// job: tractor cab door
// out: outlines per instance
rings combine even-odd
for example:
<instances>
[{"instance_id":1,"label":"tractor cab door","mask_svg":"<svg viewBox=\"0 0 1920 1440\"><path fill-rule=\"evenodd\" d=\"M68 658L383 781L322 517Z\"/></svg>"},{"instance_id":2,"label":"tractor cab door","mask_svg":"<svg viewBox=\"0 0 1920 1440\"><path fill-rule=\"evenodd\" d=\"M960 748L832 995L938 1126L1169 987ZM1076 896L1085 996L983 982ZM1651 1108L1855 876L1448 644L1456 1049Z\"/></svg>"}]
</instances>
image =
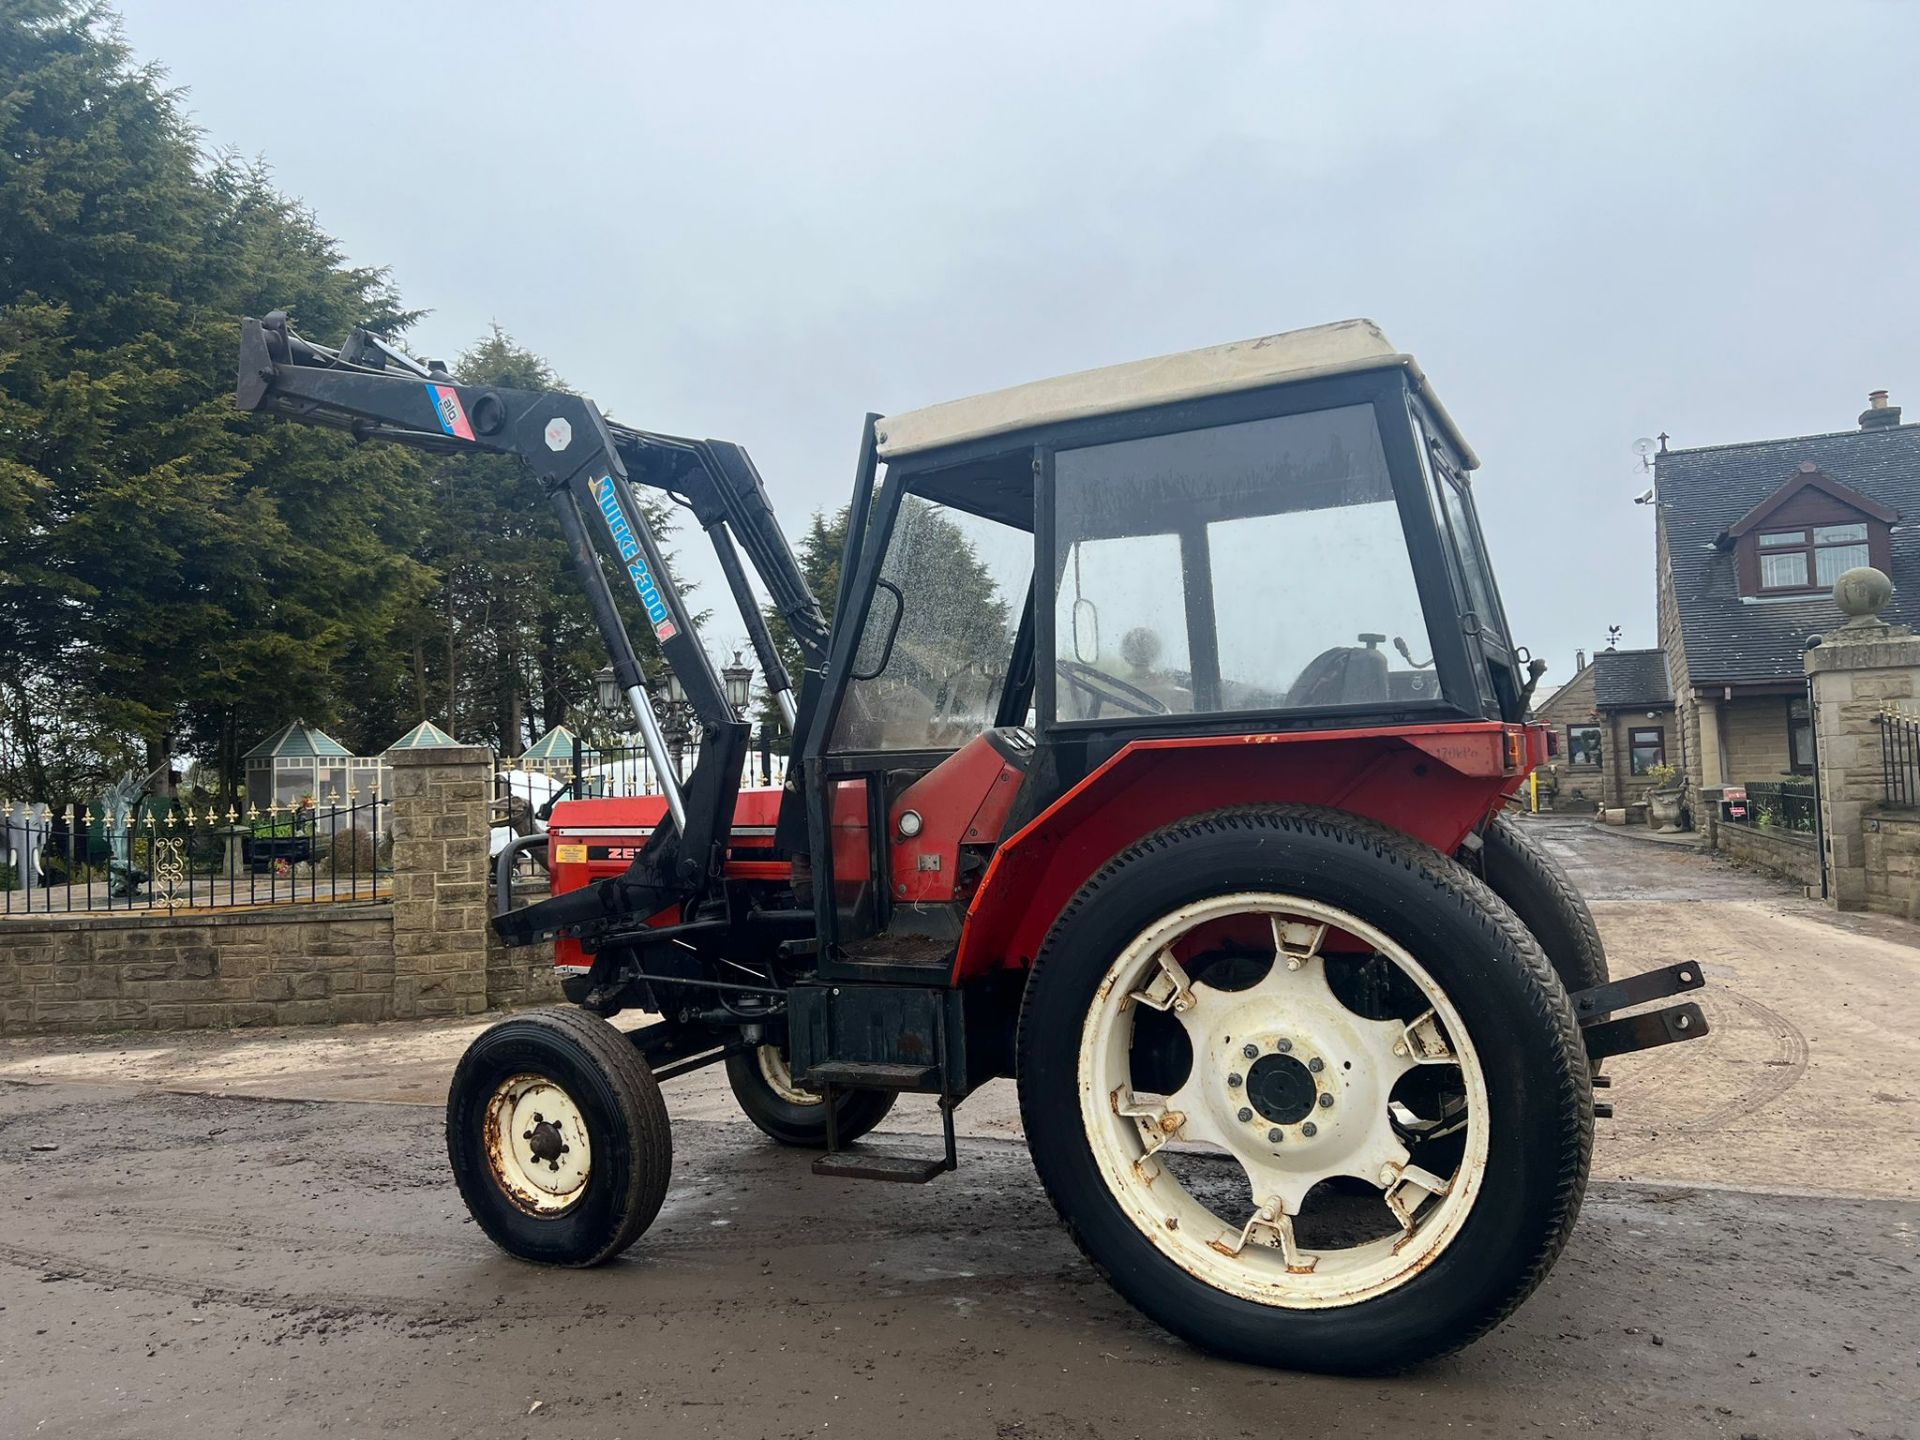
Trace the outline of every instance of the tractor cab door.
<instances>
[{"instance_id":1,"label":"tractor cab door","mask_svg":"<svg viewBox=\"0 0 1920 1440\"><path fill-rule=\"evenodd\" d=\"M990 467L889 482L878 498L832 656L818 733L809 737L805 771L822 961L944 967L958 933L961 906L927 904L896 881L891 843L966 825L980 804L973 780L931 786L911 836L897 835L893 817L902 795L971 745L979 752L990 734L1025 721L1031 702L1033 530L1031 451L1022 451L1001 475ZM985 773L989 765L968 763L954 768Z\"/></svg>"}]
</instances>

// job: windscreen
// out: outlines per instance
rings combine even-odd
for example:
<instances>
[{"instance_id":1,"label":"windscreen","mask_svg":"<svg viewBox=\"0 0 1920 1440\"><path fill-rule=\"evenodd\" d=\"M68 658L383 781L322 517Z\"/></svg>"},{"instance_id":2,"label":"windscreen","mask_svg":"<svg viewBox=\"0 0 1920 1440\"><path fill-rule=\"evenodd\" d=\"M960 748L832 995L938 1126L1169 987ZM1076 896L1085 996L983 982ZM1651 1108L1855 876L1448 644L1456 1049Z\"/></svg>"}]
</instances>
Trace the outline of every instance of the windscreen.
<instances>
[{"instance_id":1,"label":"windscreen","mask_svg":"<svg viewBox=\"0 0 1920 1440\"><path fill-rule=\"evenodd\" d=\"M1426 659L1431 651L1400 515L1372 408L1358 405L1062 451L1055 458L1054 682L1056 714L1068 721L1172 713L1296 709L1438 696Z\"/></svg>"}]
</instances>

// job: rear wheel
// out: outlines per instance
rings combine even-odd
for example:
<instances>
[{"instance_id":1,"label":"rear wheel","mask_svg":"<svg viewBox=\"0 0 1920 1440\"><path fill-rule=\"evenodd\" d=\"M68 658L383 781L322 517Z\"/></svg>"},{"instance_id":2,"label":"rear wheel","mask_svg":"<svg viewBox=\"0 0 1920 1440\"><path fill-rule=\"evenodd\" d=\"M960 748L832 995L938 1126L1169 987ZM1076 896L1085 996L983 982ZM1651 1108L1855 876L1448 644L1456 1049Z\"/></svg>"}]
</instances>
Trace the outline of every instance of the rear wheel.
<instances>
[{"instance_id":1,"label":"rear wheel","mask_svg":"<svg viewBox=\"0 0 1920 1440\"><path fill-rule=\"evenodd\" d=\"M1290 807L1218 812L1157 831L1110 863L1068 904L1035 965L1020 1023L1020 1099L1034 1165L1079 1244L1132 1303L1189 1341L1240 1360L1341 1372L1395 1369L1463 1346L1507 1316L1545 1275L1572 1226L1584 1187L1591 1140L1589 1076L1572 1014L1543 954L1505 905L1460 866L1403 836L1357 818Z\"/></svg>"},{"instance_id":2,"label":"rear wheel","mask_svg":"<svg viewBox=\"0 0 1920 1440\"><path fill-rule=\"evenodd\" d=\"M822 1095L795 1085L783 1047L768 1044L727 1056L726 1067L729 1083L743 1112L761 1131L782 1144L805 1148L825 1148L827 1141L827 1111ZM886 1116L897 1098L892 1091L846 1090L835 1095L834 1112L836 1138L842 1146L874 1130Z\"/></svg>"},{"instance_id":3,"label":"rear wheel","mask_svg":"<svg viewBox=\"0 0 1920 1440\"><path fill-rule=\"evenodd\" d=\"M456 1068L447 1103L447 1143L454 1176L472 1217L496 1244L518 1258L546 1264L585 1266L607 1261L629 1246L655 1218L663 1201L671 1170L671 1137L663 1098L646 1062L622 1032L573 1006L518 1014L491 1027L474 1040Z\"/></svg>"},{"instance_id":4,"label":"rear wheel","mask_svg":"<svg viewBox=\"0 0 1920 1440\"><path fill-rule=\"evenodd\" d=\"M1486 883L1504 900L1534 936L1570 994L1608 982L1609 975L1606 953L1590 910L1565 870L1524 830L1521 822L1503 811L1486 828L1482 838L1482 867Z\"/></svg>"}]
</instances>

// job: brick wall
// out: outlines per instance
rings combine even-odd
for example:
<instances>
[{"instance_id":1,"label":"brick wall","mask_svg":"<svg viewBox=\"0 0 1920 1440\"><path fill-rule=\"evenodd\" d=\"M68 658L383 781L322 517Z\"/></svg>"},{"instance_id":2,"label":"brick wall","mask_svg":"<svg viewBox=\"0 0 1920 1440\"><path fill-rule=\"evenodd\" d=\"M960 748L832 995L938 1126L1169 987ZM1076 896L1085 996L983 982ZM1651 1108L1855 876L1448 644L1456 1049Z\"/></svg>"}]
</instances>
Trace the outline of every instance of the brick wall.
<instances>
[{"instance_id":1,"label":"brick wall","mask_svg":"<svg viewBox=\"0 0 1920 1440\"><path fill-rule=\"evenodd\" d=\"M389 904L305 905L168 916L161 912L0 919L0 1034L285 1025L459 1016L557 999L550 945L508 951L492 942L486 919L492 754L475 746L393 753L394 900Z\"/></svg>"},{"instance_id":2,"label":"brick wall","mask_svg":"<svg viewBox=\"0 0 1920 1440\"><path fill-rule=\"evenodd\" d=\"M393 1016L393 915L387 906L304 907L177 919L138 917L38 918L0 922L0 1033L11 1034L139 1029L156 1030L383 1020Z\"/></svg>"}]
</instances>

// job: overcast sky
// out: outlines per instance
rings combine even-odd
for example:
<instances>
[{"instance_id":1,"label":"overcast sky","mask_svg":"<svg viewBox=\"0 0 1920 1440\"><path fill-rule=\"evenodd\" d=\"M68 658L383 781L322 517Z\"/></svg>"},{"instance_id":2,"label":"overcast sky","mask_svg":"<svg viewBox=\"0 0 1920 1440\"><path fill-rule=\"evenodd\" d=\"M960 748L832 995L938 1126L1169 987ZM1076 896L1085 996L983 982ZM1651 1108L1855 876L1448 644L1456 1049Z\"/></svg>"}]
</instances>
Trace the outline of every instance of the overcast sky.
<instances>
[{"instance_id":1,"label":"overcast sky","mask_svg":"<svg viewBox=\"0 0 1920 1440\"><path fill-rule=\"evenodd\" d=\"M1666 430L1676 447L1848 428L1875 387L1920 419L1920 193L1915 188L1920 5L1598 6L1155 4L744 5L255 3L242 7L122 0L128 40L181 84L209 145L262 156L359 263L388 265L406 301L434 312L412 340L419 353L453 356L496 320L619 420L744 443L755 456L790 532L847 495L860 418L1076 369L1365 314L1418 357L1483 460L1477 493L1516 637L1550 660L1552 685L1617 622L1631 647L1655 644L1651 515L1632 441ZM684 534L679 546L709 605L721 599L711 561Z\"/></svg>"}]
</instances>

